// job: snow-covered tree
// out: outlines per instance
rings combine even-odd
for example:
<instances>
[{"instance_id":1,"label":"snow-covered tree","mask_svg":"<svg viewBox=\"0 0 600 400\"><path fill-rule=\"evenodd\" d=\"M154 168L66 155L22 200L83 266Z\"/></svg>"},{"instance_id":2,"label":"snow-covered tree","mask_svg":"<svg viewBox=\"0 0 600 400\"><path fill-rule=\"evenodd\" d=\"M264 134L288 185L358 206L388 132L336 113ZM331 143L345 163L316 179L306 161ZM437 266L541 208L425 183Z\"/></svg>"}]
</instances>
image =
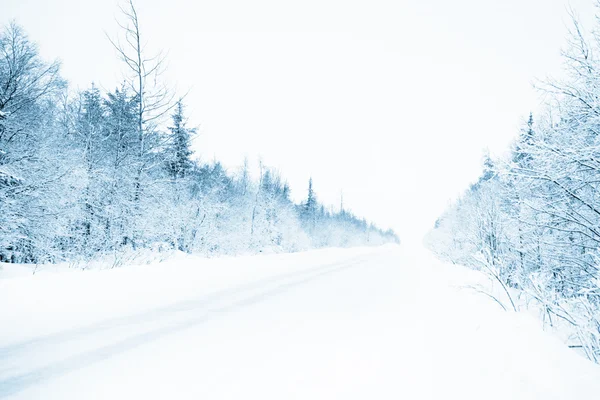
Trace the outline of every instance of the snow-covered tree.
<instances>
[{"instance_id":1,"label":"snow-covered tree","mask_svg":"<svg viewBox=\"0 0 600 400\"><path fill-rule=\"evenodd\" d=\"M587 34L574 18L567 48L564 53L568 76L564 81L549 81L539 87L550 100L546 113L536 116L530 115L516 139L510 156L496 160L487 159L483 174L476 184L451 206L439 220L428 239L429 246L439 255L454 262L486 270L506 286L516 288L537 302L545 321L553 325L564 323L570 326L574 337L590 359L600 362L600 288L598 281L600 254L600 132L600 60L596 57L600 49L600 36Z\"/></svg>"},{"instance_id":2,"label":"snow-covered tree","mask_svg":"<svg viewBox=\"0 0 600 400\"><path fill-rule=\"evenodd\" d=\"M184 114L182 100L178 100L175 110L172 116L172 125L168 128L170 132L169 142L167 146L167 166L170 176L174 179L183 178L189 175L192 168L192 163L191 156L193 152L191 148L191 142L193 137L196 133L196 129L187 127L187 122Z\"/></svg>"},{"instance_id":3,"label":"snow-covered tree","mask_svg":"<svg viewBox=\"0 0 600 400\"><path fill-rule=\"evenodd\" d=\"M192 158L192 139L196 130L188 126L182 102L172 102L171 89L154 81L163 66L163 57L153 58L145 55L138 15L131 0L122 9L121 40L112 41L127 72L123 84L112 91L104 92L94 85L80 92L69 91L60 77L58 63L46 63L39 56L36 47L18 26L11 24L0 33L0 262L36 263L61 261L82 262L110 255L117 266L124 253L133 253L146 249L197 252L208 255L235 254L275 251L296 251L312 247L376 244L398 240L392 231L385 232L347 212L335 213L319 203L310 181L307 203L293 204L290 187L276 170L260 163L258 176L253 179L247 160L239 173L230 173L220 162L205 163ZM171 112L170 124L161 118Z\"/></svg>"}]
</instances>

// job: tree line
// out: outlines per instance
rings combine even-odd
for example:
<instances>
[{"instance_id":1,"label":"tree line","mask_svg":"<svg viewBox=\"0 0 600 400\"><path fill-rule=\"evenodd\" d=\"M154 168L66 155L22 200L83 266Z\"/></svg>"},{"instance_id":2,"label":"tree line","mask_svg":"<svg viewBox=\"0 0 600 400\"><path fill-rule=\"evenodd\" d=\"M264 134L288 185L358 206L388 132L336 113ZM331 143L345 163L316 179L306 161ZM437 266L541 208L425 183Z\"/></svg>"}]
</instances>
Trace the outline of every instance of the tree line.
<instances>
[{"instance_id":1,"label":"tree line","mask_svg":"<svg viewBox=\"0 0 600 400\"><path fill-rule=\"evenodd\" d=\"M61 76L59 63L41 60L36 46L17 23L11 23L0 32L0 262L33 263L85 260L127 250L152 249L170 249L207 254L235 254L266 251L296 251L313 247L371 245L399 241L393 230L384 231L343 209L334 211L318 202L310 180L307 199L297 205L290 199L290 188L277 171L260 164L258 176L253 179L247 162L235 172L227 171L219 162L203 163L193 156L192 143L196 130L188 125L184 100L176 97L171 89L160 82L164 61L162 54L145 54L138 15L130 0L121 10L120 36L111 40L127 72L123 83L111 91L104 92L94 85L74 94Z\"/></svg>"},{"instance_id":2,"label":"tree line","mask_svg":"<svg viewBox=\"0 0 600 400\"><path fill-rule=\"evenodd\" d=\"M539 116L530 115L513 144L509 155L495 159L485 155L483 174L439 219L426 239L429 247L444 259L485 271L495 281L500 283L506 296L502 301L510 309L517 309L519 305L514 296L523 296L538 306L545 324L562 326L570 332L572 346L581 348L590 359L600 363L600 59L600 22L591 33L586 31L574 17L566 48L563 52L566 69L565 79L545 81L536 86L546 95L549 104Z\"/></svg>"}]
</instances>

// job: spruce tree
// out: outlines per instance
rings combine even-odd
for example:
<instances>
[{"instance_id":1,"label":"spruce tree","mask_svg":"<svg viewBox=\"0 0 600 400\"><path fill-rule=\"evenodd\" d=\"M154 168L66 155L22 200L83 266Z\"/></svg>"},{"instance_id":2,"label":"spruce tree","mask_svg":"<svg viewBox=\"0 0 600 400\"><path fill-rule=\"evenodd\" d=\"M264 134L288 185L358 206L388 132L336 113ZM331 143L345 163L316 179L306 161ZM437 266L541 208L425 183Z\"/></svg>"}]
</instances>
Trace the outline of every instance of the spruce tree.
<instances>
[{"instance_id":1,"label":"spruce tree","mask_svg":"<svg viewBox=\"0 0 600 400\"><path fill-rule=\"evenodd\" d=\"M193 152L191 149L191 143L192 137L196 132L196 128L188 128L184 114L184 107L181 100L178 100L175 110L172 116L172 126L168 128L171 133L167 158L168 162L167 168L170 176L174 179L179 179L188 176L193 166L191 159Z\"/></svg>"},{"instance_id":2,"label":"spruce tree","mask_svg":"<svg viewBox=\"0 0 600 400\"><path fill-rule=\"evenodd\" d=\"M316 207L316 199L313 188L313 185L312 176L309 180L308 193L307 200L305 204L305 213L310 216L314 214Z\"/></svg>"}]
</instances>

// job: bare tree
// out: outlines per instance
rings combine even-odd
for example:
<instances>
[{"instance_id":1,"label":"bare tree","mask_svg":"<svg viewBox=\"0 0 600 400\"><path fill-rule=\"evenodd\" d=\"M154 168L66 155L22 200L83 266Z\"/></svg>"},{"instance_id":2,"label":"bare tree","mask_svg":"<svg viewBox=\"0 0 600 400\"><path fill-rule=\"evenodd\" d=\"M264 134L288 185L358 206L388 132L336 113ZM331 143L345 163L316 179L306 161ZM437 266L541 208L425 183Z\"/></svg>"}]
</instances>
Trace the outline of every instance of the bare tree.
<instances>
[{"instance_id":1,"label":"bare tree","mask_svg":"<svg viewBox=\"0 0 600 400\"><path fill-rule=\"evenodd\" d=\"M117 23L121 29L121 37L114 40L107 36L113 46L116 50L121 60L126 66L129 72L126 81L129 87L139 102L137 115L138 123L138 136L141 154L145 151L144 144L144 132L168 113L170 109L174 107L174 95L170 89L160 81L160 76L164 73L166 64L166 56L162 51L150 56L145 50L147 44L143 42L138 14L134 4L132 0L128 0L125 6L119 6L124 22L117 19Z\"/></svg>"},{"instance_id":2,"label":"bare tree","mask_svg":"<svg viewBox=\"0 0 600 400\"><path fill-rule=\"evenodd\" d=\"M59 74L60 64L56 61L48 64L39 59L37 47L34 43L30 42L27 36L15 22L8 24L0 34L0 141L8 142L13 139L21 130L14 130L10 132L5 127L10 116L24 112L29 107L46 96L57 93L65 85Z\"/></svg>"},{"instance_id":3,"label":"bare tree","mask_svg":"<svg viewBox=\"0 0 600 400\"><path fill-rule=\"evenodd\" d=\"M114 40L107 36L127 70L125 82L137 103L136 121L137 125L137 171L134 178L133 195L136 218L141 221L143 211L139 204L142 198L144 176L149 176L149 172L163 164L157 157L158 149L166 144L160 138L157 132L157 127L168 113L176 104L174 94L160 79L165 70L166 58L162 51L150 56L146 50L147 44L142 36L138 12L132 0L127 0L125 5L119 7L121 12L121 18L117 18L117 23L121 30L121 34ZM141 235L140 229L134 228L133 246L137 246L135 237Z\"/></svg>"}]
</instances>

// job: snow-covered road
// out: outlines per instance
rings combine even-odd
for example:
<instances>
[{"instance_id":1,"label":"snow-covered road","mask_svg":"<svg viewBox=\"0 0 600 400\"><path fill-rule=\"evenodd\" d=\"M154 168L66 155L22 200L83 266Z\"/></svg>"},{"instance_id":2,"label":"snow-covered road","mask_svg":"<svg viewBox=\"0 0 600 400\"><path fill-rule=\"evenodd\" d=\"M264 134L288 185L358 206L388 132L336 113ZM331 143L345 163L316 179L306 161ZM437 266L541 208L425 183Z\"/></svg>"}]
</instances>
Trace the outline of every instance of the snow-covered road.
<instances>
[{"instance_id":1,"label":"snow-covered road","mask_svg":"<svg viewBox=\"0 0 600 400\"><path fill-rule=\"evenodd\" d=\"M592 399L600 398L600 368L586 360L548 334L529 316L506 312L483 295L457 287L480 280L478 273L439 264L427 254L392 246L375 249L324 250L295 254L218 259L212 260L182 256L162 264L101 271L42 272L32 276L0 278L0 399L195 399Z\"/></svg>"}]
</instances>

